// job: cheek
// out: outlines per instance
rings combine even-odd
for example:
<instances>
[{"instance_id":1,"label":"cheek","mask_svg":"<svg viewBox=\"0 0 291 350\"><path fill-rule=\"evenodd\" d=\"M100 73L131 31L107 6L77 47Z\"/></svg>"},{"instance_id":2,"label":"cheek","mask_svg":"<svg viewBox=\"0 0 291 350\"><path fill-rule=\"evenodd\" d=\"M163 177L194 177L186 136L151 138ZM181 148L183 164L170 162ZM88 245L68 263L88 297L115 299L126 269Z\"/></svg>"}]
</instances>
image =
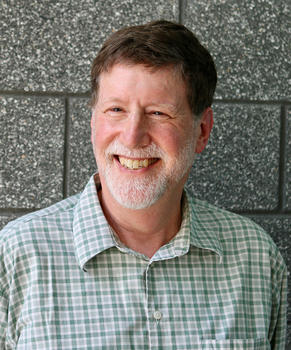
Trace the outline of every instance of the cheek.
<instances>
[{"instance_id":1,"label":"cheek","mask_svg":"<svg viewBox=\"0 0 291 350\"><path fill-rule=\"evenodd\" d=\"M175 130L171 130L163 129L165 130L159 132L158 136L156 139L157 143L169 156L173 156L174 157L179 154L179 153L184 146L186 139L190 136L180 131Z\"/></svg>"},{"instance_id":2,"label":"cheek","mask_svg":"<svg viewBox=\"0 0 291 350\"><path fill-rule=\"evenodd\" d=\"M109 123L104 121L102 118L98 119L96 121L92 126L92 136L93 144L95 148L100 149L107 147L110 142L114 139L117 134L117 132L113 126Z\"/></svg>"}]
</instances>

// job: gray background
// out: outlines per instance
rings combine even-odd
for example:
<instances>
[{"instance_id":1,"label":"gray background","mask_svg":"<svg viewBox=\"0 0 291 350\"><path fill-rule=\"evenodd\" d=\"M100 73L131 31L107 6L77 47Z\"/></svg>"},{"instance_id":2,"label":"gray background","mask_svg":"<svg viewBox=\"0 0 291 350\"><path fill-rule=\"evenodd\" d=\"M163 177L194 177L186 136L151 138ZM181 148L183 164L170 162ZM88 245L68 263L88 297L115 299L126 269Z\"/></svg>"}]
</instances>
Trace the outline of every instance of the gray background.
<instances>
[{"instance_id":1,"label":"gray background","mask_svg":"<svg viewBox=\"0 0 291 350\"><path fill-rule=\"evenodd\" d=\"M214 104L215 126L208 146L193 168L188 186L198 197L203 198L219 206L252 218L267 230L278 245L291 271L291 118L290 87L290 10L286 1L276 0L148 0L144 1L138 0L70 0L50 1L2 0L0 11L1 42L0 101L0 223L1 227L10 220L24 214L49 205L81 190L95 169L95 165L90 143L89 75L91 63L106 36L125 25L144 23L151 20L163 18L183 23L193 31L212 54L217 66L219 78ZM291 338L290 332L291 315L289 310L289 345Z\"/></svg>"}]
</instances>

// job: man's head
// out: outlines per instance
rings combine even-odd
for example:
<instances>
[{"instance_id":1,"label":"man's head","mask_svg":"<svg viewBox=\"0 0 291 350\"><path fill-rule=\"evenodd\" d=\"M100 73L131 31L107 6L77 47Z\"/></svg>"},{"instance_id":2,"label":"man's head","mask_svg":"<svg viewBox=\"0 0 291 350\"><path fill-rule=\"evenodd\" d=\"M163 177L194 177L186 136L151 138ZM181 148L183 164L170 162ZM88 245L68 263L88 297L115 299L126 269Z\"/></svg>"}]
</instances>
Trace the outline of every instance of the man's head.
<instances>
[{"instance_id":1,"label":"man's head","mask_svg":"<svg viewBox=\"0 0 291 350\"><path fill-rule=\"evenodd\" d=\"M92 73L92 83L93 93L91 126L93 148L98 167L102 189L102 198L107 197L109 203L118 203L124 207L132 209L145 209L156 203L177 203L181 195L196 153L200 153L206 145L213 123L211 104L216 81L216 71L210 55L199 43L192 33L182 26L163 21L146 25L128 28L115 33L104 45L93 64Z\"/></svg>"},{"instance_id":2,"label":"man's head","mask_svg":"<svg viewBox=\"0 0 291 350\"><path fill-rule=\"evenodd\" d=\"M100 73L107 72L116 64L137 65L137 64L145 66L153 70L157 70L163 67L173 67L184 81L186 85L188 102L194 116L199 117L206 108L211 106L217 80L217 76L215 66L211 56L207 50L202 46L192 32L182 25L166 21L156 21L144 25L134 26L122 29L114 33L104 44L93 63L91 74L92 98L92 106L94 106L98 98L99 84Z\"/></svg>"}]
</instances>

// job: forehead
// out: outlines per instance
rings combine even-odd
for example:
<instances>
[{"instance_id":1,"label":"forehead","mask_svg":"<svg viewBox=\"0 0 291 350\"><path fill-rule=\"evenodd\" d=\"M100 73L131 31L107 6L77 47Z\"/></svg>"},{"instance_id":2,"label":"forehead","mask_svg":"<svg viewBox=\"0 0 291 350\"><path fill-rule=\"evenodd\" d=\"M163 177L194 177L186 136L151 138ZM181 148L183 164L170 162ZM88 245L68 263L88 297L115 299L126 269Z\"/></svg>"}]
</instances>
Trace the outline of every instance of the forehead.
<instances>
[{"instance_id":1,"label":"forehead","mask_svg":"<svg viewBox=\"0 0 291 350\"><path fill-rule=\"evenodd\" d=\"M99 79L99 97L102 97L114 94L122 95L125 94L131 94L133 97L137 94L143 95L150 94L152 98L155 94L158 96L162 95L169 96L169 98L175 98L184 99L186 96L186 85L183 79L182 79L180 71L174 66L166 66L158 68L149 67L139 64L115 64L107 71L101 73Z\"/></svg>"}]
</instances>

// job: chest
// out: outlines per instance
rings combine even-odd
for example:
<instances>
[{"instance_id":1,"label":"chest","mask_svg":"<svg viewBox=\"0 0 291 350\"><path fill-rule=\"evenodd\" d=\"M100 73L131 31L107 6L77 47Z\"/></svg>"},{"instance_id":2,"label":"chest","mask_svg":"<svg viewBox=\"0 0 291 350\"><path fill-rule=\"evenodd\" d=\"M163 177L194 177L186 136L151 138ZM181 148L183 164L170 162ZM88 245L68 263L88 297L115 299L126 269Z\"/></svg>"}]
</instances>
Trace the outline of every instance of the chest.
<instances>
[{"instance_id":1,"label":"chest","mask_svg":"<svg viewBox=\"0 0 291 350\"><path fill-rule=\"evenodd\" d=\"M248 268L255 268L236 264L219 264L219 259L212 252L203 257L187 256L181 257L179 261L171 260L159 261L151 263L134 257L114 253L98 256L87 267L86 273L72 263L69 268L63 270L55 261L52 267L48 261L48 268L31 275L22 296L18 295L20 302L13 313L17 318L16 327L10 329L11 339L15 339L15 350L32 349L127 349L268 349L267 332L270 314L269 295L265 292L268 288L262 288L262 283L268 283L264 278L262 282L250 280Z\"/></svg>"}]
</instances>

